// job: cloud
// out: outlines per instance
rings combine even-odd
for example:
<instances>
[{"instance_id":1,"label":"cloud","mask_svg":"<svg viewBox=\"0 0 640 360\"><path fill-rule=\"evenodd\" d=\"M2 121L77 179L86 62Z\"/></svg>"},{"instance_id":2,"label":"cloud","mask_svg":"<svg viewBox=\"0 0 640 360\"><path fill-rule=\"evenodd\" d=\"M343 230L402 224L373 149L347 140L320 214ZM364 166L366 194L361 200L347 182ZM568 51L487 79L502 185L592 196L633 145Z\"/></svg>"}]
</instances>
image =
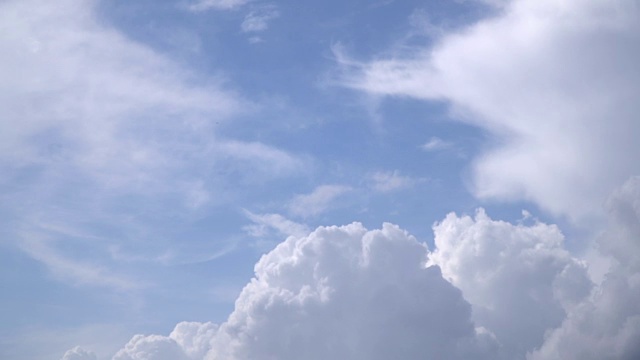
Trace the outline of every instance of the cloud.
<instances>
[{"instance_id":1,"label":"cloud","mask_svg":"<svg viewBox=\"0 0 640 360\"><path fill-rule=\"evenodd\" d=\"M422 145L421 148L426 151L435 151L448 149L452 147L453 145L452 143L441 139L437 137L431 137L429 141Z\"/></svg>"},{"instance_id":2,"label":"cloud","mask_svg":"<svg viewBox=\"0 0 640 360\"><path fill-rule=\"evenodd\" d=\"M464 29L441 36L432 47L414 46L388 58L361 63L337 54L346 71L342 80L344 85L375 94L412 97L449 103L458 119L489 131L498 140L493 149L476 158L473 168L473 191L478 197L508 200L531 200L557 215L567 215L575 221L601 215L600 207L612 189L640 170L635 154L640 153L640 143L634 138L640 131L637 115L640 109L630 95L640 92L640 72L636 65L640 60L640 10L634 2L622 1L597 2L586 0L567 2L552 0L516 0L502 3L503 8L494 15Z\"/></svg>"},{"instance_id":3,"label":"cloud","mask_svg":"<svg viewBox=\"0 0 640 360\"><path fill-rule=\"evenodd\" d=\"M270 21L280 16L279 12L275 6L263 6L255 9L247 14L244 19L241 25L242 32L246 33L250 33L261 32L267 30Z\"/></svg>"},{"instance_id":4,"label":"cloud","mask_svg":"<svg viewBox=\"0 0 640 360\"><path fill-rule=\"evenodd\" d=\"M245 214L254 224L246 226L244 230L254 237L265 237L271 230L275 230L278 235L287 237L292 236L300 237L308 234L310 231L307 226L290 220L279 214L255 214L249 211L245 211Z\"/></svg>"},{"instance_id":5,"label":"cloud","mask_svg":"<svg viewBox=\"0 0 640 360\"><path fill-rule=\"evenodd\" d=\"M211 324L180 323L169 337L155 335L147 336L137 335L115 356L113 360L179 360L194 359L221 360L244 359L323 359L422 359L426 356L450 359L493 359L495 347L492 338L474 328L470 319L471 309L458 290L445 280L437 266L425 267L427 247L396 226L387 223L379 230L368 231L360 223L345 226L320 227L303 238L290 237L261 259L255 267L255 277L243 290L229 319L218 328Z\"/></svg>"},{"instance_id":6,"label":"cloud","mask_svg":"<svg viewBox=\"0 0 640 360\"><path fill-rule=\"evenodd\" d=\"M474 218L467 216L459 217L452 213L434 226L435 244L436 248L429 256L429 263L441 266L444 276L463 292L464 297L472 304L474 322L492 332L501 344L504 358L519 359L542 344L545 332L560 325L566 316L566 312L588 295L592 286L584 264L571 256L563 247L564 237L556 226L537 222L531 226L515 225L502 221L494 221L480 208Z\"/></svg>"},{"instance_id":7,"label":"cloud","mask_svg":"<svg viewBox=\"0 0 640 360\"><path fill-rule=\"evenodd\" d=\"M133 289L132 281L123 275L119 258L109 256L109 249L120 249L122 254L130 252L141 258L160 259L160 254L169 253L173 259L181 259L194 252L183 243L176 247L163 229L171 221L176 232L194 214L225 201L218 185L229 180L221 173L232 173L234 183L238 178L260 181L299 173L309 161L261 142L229 140L216 134L217 127L234 116L252 111L253 105L230 87L222 75L198 76L165 55L128 38L98 15L95 1L65 0L54 3L38 0L4 1L0 5L0 22L10 30L0 35L0 45L5 55L0 58L0 106L3 110L0 128L1 209L16 218L2 222L7 241L42 263L59 279L74 284L100 284L115 289ZM57 231L42 224L54 224L66 231ZM222 254L212 246L207 253ZM75 251L80 248L92 250L84 253Z\"/></svg>"},{"instance_id":8,"label":"cloud","mask_svg":"<svg viewBox=\"0 0 640 360\"><path fill-rule=\"evenodd\" d=\"M216 146L218 154L226 158L233 159L233 166L241 167L244 172L255 178L256 172L261 178L266 177L275 177L287 175L304 171L308 168L307 161L301 157L293 155L283 150L258 142L245 142L233 140L227 140L219 142Z\"/></svg>"},{"instance_id":9,"label":"cloud","mask_svg":"<svg viewBox=\"0 0 640 360\"><path fill-rule=\"evenodd\" d=\"M591 296L572 308L562 325L547 334L545 342L541 348L531 354L530 360L589 359L637 359L640 355L640 302L640 250L640 178L632 177L608 199L609 228L599 239L599 250L605 255L612 257L613 264L600 285L593 291Z\"/></svg>"},{"instance_id":10,"label":"cloud","mask_svg":"<svg viewBox=\"0 0 640 360\"><path fill-rule=\"evenodd\" d=\"M475 331L469 319L470 309L457 290L443 279L437 267L425 268L426 247L395 226L386 223L381 230L368 231L358 223L341 227L322 227L303 238L289 238L260 260L256 266L256 277L245 288L236 302L236 308L215 338L209 359L388 359L392 358L417 359L430 355L435 358L464 358L463 354L477 346Z\"/></svg>"},{"instance_id":11,"label":"cloud","mask_svg":"<svg viewBox=\"0 0 640 360\"><path fill-rule=\"evenodd\" d=\"M298 195L291 200L288 206L290 213L296 216L305 217L318 215L327 210L338 197L352 191L351 187L340 185L322 185L315 188L311 193Z\"/></svg>"},{"instance_id":12,"label":"cloud","mask_svg":"<svg viewBox=\"0 0 640 360\"><path fill-rule=\"evenodd\" d=\"M421 180L420 179L410 178L412 177L403 176L396 170L390 172L377 172L373 173L370 177L371 186L375 191L380 192L390 192L400 190L406 188L411 187Z\"/></svg>"},{"instance_id":13,"label":"cloud","mask_svg":"<svg viewBox=\"0 0 640 360\"><path fill-rule=\"evenodd\" d=\"M90 261L76 259L63 253L56 248L56 242L46 238L46 235L34 233L28 233L23 235L19 248L35 260L40 262L47 267L50 272L59 279L77 285L83 285L100 286L110 288L117 290L129 290L143 287L137 281L130 279L125 275L121 274L116 274L112 271L104 266Z\"/></svg>"},{"instance_id":14,"label":"cloud","mask_svg":"<svg viewBox=\"0 0 640 360\"><path fill-rule=\"evenodd\" d=\"M251 0L199 0L186 6L189 10L197 12L204 11L212 9L217 10L229 10L238 8L248 3Z\"/></svg>"},{"instance_id":15,"label":"cloud","mask_svg":"<svg viewBox=\"0 0 640 360\"><path fill-rule=\"evenodd\" d=\"M85 350L78 346L74 348L67 351L64 355L61 360L97 360L97 357L95 353Z\"/></svg>"},{"instance_id":16,"label":"cloud","mask_svg":"<svg viewBox=\"0 0 640 360\"><path fill-rule=\"evenodd\" d=\"M182 322L177 325L168 337L157 335L135 335L113 358L113 360L199 360L203 359L210 346L209 341L213 337L217 330L217 326L210 323Z\"/></svg>"},{"instance_id":17,"label":"cloud","mask_svg":"<svg viewBox=\"0 0 640 360\"><path fill-rule=\"evenodd\" d=\"M603 235L602 244L613 241L615 246L601 248L604 255L613 257L615 263L601 284L594 284L589 280L585 263L575 258L564 248L564 236L557 227L529 218L531 225L509 223L492 219L480 208L474 217L451 214L434 226L435 249L429 252L426 246L395 225L385 223L381 229L369 231L358 223L342 226L320 227L306 236L290 237L260 259L255 268L255 277L246 285L237 299L233 313L220 326L199 324L179 325L170 336L135 336L113 360L152 359L196 359L219 360L250 359L421 359L428 357L451 359L520 359L539 360L572 359L635 359L640 351L637 340L640 335L640 304L636 301L640 293L638 254L635 250L640 233L640 178L633 178L610 198L611 229Z\"/></svg>"}]
</instances>

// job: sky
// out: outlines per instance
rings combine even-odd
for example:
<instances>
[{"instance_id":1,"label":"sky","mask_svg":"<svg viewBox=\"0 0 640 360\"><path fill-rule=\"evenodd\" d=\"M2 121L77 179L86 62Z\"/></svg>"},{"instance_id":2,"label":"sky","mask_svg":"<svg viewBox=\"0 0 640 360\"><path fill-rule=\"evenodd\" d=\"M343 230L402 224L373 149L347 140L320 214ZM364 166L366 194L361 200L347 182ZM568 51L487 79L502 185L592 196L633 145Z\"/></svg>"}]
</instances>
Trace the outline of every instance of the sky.
<instances>
[{"instance_id":1,"label":"sky","mask_svg":"<svg viewBox=\"0 0 640 360\"><path fill-rule=\"evenodd\" d=\"M0 275L0 359L33 360L506 359L637 359L640 355L640 233L640 103L640 2L633 0L383 0L379 1L147 0L1 0L0 5Z\"/></svg>"}]
</instances>

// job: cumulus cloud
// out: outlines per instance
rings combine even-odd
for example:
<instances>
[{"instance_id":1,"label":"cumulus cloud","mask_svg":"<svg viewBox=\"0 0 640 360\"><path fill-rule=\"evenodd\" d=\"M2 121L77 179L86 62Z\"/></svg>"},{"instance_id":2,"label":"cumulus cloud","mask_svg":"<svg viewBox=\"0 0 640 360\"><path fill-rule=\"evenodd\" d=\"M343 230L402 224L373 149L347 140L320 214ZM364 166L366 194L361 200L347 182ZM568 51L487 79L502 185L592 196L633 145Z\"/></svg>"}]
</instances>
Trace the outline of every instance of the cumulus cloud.
<instances>
[{"instance_id":1,"label":"cumulus cloud","mask_svg":"<svg viewBox=\"0 0 640 360\"><path fill-rule=\"evenodd\" d=\"M490 335L473 327L470 305L462 298L461 292L444 279L438 266L425 267L427 247L396 226L384 223L382 229L369 231L360 224L355 223L345 226L320 227L303 238L290 237L261 259L255 266L255 277L243 290L229 319L218 328L211 324L181 323L168 337L155 335L147 336L137 335L115 356L113 360L188 360L204 358L210 360L254 359L318 359L423 359L427 357L453 359L494 359L495 343Z\"/></svg>"},{"instance_id":2,"label":"cumulus cloud","mask_svg":"<svg viewBox=\"0 0 640 360\"><path fill-rule=\"evenodd\" d=\"M547 334L545 343L541 348L531 354L530 359L535 360L585 359L589 360L604 359L636 359L640 357L640 275L640 187L640 178L634 177L629 180L609 198L608 205L610 226L599 240L599 249L605 255L611 256L614 261L604 280L589 297L572 309L560 327Z\"/></svg>"},{"instance_id":3,"label":"cumulus cloud","mask_svg":"<svg viewBox=\"0 0 640 360\"><path fill-rule=\"evenodd\" d=\"M338 197L353 190L351 187L340 185L322 185L315 188L311 193L298 195L291 200L288 206L290 213L297 216L305 217L314 216L322 213L327 210Z\"/></svg>"},{"instance_id":4,"label":"cumulus cloud","mask_svg":"<svg viewBox=\"0 0 640 360\"><path fill-rule=\"evenodd\" d=\"M426 357L449 359L519 359L540 360L579 359L636 359L639 353L640 323L640 267L635 250L640 233L640 179L634 177L609 200L612 226L601 242L615 241L617 246L600 250L616 262L600 285L595 285L589 280L585 264L570 254L564 247L564 236L556 226L534 221L529 225L509 223L492 219L480 208L474 217L451 214L434 225L435 249L430 253L426 246L395 225L384 224L381 230L368 231L358 222L345 226L320 227L306 236L289 237L261 259L255 266L255 277L242 291L228 320L220 325L189 323L179 324L170 336L135 336L113 360L152 359L193 359L222 360L245 359L422 359Z\"/></svg>"},{"instance_id":5,"label":"cumulus cloud","mask_svg":"<svg viewBox=\"0 0 640 360\"><path fill-rule=\"evenodd\" d=\"M509 359L523 358L526 353L541 345L545 331L559 326L565 317L567 311L589 294L592 285L587 275L586 266L569 254L563 247L564 236L556 226L538 223L529 226L512 224L502 221L493 221L481 208L474 217L451 214L434 226L435 243L436 249L429 256L429 263L440 265L444 277L462 290L464 297L472 304L474 322L495 334L502 346L503 355Z\"/></svg>"},{"instance_id":6,"label":"cumulus cloud","mask_svg":"<svg viewBox=\"0 0 640 360\"><path fill-rule=\"evenodd\" d=\"M557 215L568 215L576 220L594 216L612 189L640 170L635 154L640 153L640 142L635 140L640 128L637 116L640 108L632 96L640 91L640 71L636 64L640 62L640 10L635 2L618 0L603 2L584 0L568 2L553 0L516 0L502 3L502 8L493 16L456 32L443 35L433 47L403 48L403 54L362 64L337 55L347 70L343 84L374 94L412 97L428 100L444 100L450 103L459 119L484 128L499 138L499 146L477 158L473 168L474 180L473 192L480 198L515 199L531 200Z\"/></svg>"},{"instance_id":7,"label":"cumulus cloud","mask_svg":"<svg viewBox=\"0 0 640 360\"><path fill-rule=\"evenodd\" d=\"M381 230L368 231L360 224L355 223L344 227L322 227L303 238L289 238L260 260L255 268L256 276L245 288L236 302L236 308L215 338L209 359L386 359L394 358L419 359L429 356L436 358L463 358L467 352L477 350L476 334L469 318L471 308L461 297L460 292L443 279L437 267L425 268L426 248L405 232L393 225L385 224Z\"/></svg>"},{"instance_id":8,"label":"cumulus cloud","mask_svg":"<svg viewBox=\"0 0 640 360\"><path fill-rule=\"evenodd\" d=\"M97 357L95 353L86 350L78 346L74 348L67 351L63 356L61 360L97 360Z\"/></svg>"},{"instance_id":9,"label":"cumulus cloud","mask_svg":"<svg viewBox=\"0 0 640 360\"><path fill-rule=\"evenodd\" d=\"M217 326L210 323L182 322L177 325L168 337L159 335L135 335L113 358L113 360L202 360L210 347L209 343L217 330Z\"/></svg>"}]
</instances>

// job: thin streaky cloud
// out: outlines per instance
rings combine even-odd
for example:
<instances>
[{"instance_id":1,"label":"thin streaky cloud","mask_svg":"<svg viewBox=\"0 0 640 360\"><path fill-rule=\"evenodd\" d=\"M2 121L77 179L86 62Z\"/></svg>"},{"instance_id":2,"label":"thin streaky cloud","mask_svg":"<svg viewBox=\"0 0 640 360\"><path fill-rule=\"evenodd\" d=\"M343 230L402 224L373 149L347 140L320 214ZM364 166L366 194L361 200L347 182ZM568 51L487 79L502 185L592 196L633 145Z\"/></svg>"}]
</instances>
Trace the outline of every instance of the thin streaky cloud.
<instances>
[{"instance_id":1,"label":"thin streaky cloud","mask_svg":"<svg viewBox=\"0 0 640 360\"><path fill-rule=\"evenodd\" d=\"M187 9L195 12L199 12L209 10L232 10L243 6L252 0L200 0L187 5Z\"/></svg>"}]
</instances>

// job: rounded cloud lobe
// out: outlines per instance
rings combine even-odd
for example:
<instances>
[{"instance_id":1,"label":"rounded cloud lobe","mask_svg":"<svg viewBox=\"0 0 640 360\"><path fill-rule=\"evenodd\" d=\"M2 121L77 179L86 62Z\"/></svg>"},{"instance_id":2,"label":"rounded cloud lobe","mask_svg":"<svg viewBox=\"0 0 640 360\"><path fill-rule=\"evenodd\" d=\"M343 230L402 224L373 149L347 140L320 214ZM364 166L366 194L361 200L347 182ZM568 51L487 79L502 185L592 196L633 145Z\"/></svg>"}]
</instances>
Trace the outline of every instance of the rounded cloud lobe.
<instances>
[{"instance_id":1,"label":"rounded cloud lobe","mask_svg":"<svg viewBox=\"0 0 640 360\"><path fill-rule=\"evenodd\" d=\"M561 326L548 334L545 344L531 356L531 360L588 359L638 359L640 355L640 283L640 219L640 177L633 177L611 196L608 202L608 208L610 215L610 225L607 231L599 240L600 249L602 253L611 257L613 261L611 268L601 285L593 292L592 296L574 307Z\"/></svg>"},{"instance_id":2,"label":"rounded cloud lobe","mask_svg":"<svg viewBox=\"0 0 640 360\"><path fill-rule=\"evenodd\" d=\"M503 348L503 355L510 359L518 359L541 344L545 331L560 325L566 315L566 311L589 294L592 285L587 275L586 266L575 259L563 248L563 235L556 226L537 223L530 226L515 225L502 221L493 221L483 210L479 210L474 218L450 214L434 227L436 250L430 254L430 263L439 265L445 277L462 290L464 297L473 305L473 318L477 325L486 328L497 336Z\"/></svg>"},{"instance_id":3,"label":"rounded cloud lobe","mask_svg":"<svg viewBox=\"0 0 640 360\"><path fill-rule=\"evenodd\" d=\"M367 231L362 225L356 223L343 227L322 227L302 239L291 237L262 258L256 266L256 278L246 286L236 303L236 309L221 327L209 359L387 359L391 358L420 359L427 355L437 358L460 358L478 344L470 318L470 308L457 289L443 279L437 267L425 268L426 248L405 232L390 224L385 224L381 230Z\"/></svg>"},{"instance_id":4,"label":"rounded cloud lobe","mask_svg":"<svg viewBox=\"0 0 640 360\"><path fill-rule=\"evenodd\" d=\"M86 350L78 346L74 348L67 351L64 355L61 360L97 360L97 359L96 355L92 352Z\"/></svg>"}]
</instances>

